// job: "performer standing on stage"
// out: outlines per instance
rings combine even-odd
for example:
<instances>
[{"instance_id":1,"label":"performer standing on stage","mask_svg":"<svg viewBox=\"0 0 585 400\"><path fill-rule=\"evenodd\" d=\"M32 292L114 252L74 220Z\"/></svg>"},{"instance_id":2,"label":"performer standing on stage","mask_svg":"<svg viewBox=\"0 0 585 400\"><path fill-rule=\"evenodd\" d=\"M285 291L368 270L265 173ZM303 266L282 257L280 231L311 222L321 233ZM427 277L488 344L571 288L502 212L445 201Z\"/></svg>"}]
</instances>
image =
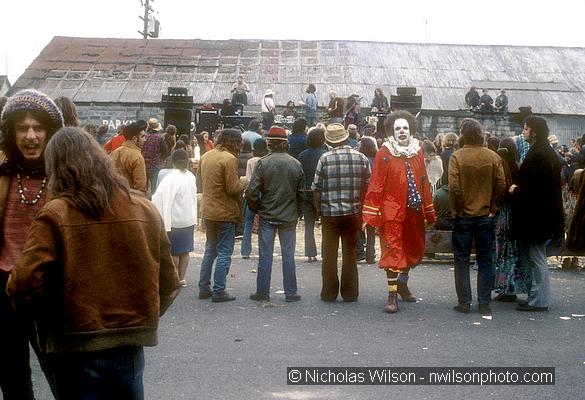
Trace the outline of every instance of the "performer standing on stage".
<instances>
[{"instance_id":1,"label":"performer standing on stage","mask_svg":"<svg viewBox=\"0 0 585 400\"><path fill-rule=\"evenodd\" d=\"M429 183L425 167L423 154L419 141L411 136L416 133L416 121L414 116L406 111L398 111L389 115L385 122L386 131L393 133L383 145L376 155L371 179L366 196L363 211L363 224L380 227L381 250L382 254L379 263L379 267L386 270L389 294L385 312L395 314L398 310L397 297L399 293L403 301L416 302L416 298L410 292L407 285L410 269L415 267L422 259L425 247L425 220L430 223L435 222L435 212L433 206Z\"/></svg>"}]
</instances>

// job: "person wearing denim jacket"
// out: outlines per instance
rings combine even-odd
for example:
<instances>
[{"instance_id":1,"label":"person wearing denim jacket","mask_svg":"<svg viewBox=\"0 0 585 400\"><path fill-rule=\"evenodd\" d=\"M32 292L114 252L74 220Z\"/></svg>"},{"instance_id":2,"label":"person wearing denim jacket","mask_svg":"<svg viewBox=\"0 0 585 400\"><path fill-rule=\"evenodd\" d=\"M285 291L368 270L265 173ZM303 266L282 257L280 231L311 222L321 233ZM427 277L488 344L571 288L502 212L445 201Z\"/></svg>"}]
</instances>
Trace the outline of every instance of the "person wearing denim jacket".
<instances>
[{"instance_id":1,"label":"person wearing denim jacket","mask_svg":"<svg viewBox=\"0 0 585 400\"><path fill-rule=\"evenodd\" d=\"M306 91L308 94L305 100L305 113L304 115L307 122L307 126L311 127L315 125L317 121L317 110L318 104L317 99L315 94L316 90L315 84L310 83L307 88Z\"/></svg>"},{"instance_id":2,"label":"person wearing denim jacket","mask_svg":"<svg viewBox=\"0 0 585 400\"><path fill-rule=\"evenodd\" d=\"M307 141L308 148L300 153L299 157L305 176L305 183L306 187L305 194L305 200L303 204L304 228L304 236L305 256L308 257L308 262L317 262L317 249L315 239L314 228L318 213L315 204L313 192L311 188L317 164L321 156L327 151L324 146L325 142L324 130L313 126L309 131Z\"/></svg>"}]
</instances>

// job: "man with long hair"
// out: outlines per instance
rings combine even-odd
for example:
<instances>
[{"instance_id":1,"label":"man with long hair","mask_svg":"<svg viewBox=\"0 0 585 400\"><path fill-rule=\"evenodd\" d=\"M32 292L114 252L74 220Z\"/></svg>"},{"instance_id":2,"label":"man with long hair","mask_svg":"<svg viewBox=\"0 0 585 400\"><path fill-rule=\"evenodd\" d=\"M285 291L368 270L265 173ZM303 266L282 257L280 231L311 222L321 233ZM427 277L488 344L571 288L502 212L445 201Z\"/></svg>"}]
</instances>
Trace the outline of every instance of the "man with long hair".
<instances>
[{"instance_id":1,"label":"man with long hair","mask_svg":"<svg viewBox=\"0 0 585 400\"><path fill-rule=\"evenodd\" d=\"M294 257L296 241L296 232L297 220L301 214L304 194L304 174L300 162L287 153L289 146L285 129L279 126L272 126L269 131L267 137L268 146L270 153L258 161L250 183L246 191L246 197L249 209L259 214L259 254L257 284L256 292L250 295L250 299L258 301L268 301L270 297L270 286L275 237L278 232L282 255L283 282L285 301L290 302L298 301L301 297L297 292L296 269Z\"/></svg>"},{"instance_id":2,"label":"man with long hair","mask_svg":"<svg viewBox=\"0 0 585 400\"><path fill-rule=\"evenodd\" d=\"M530 144L530 149L519 169L518 184L510 187L509 191L513 196L515 203L515 218L514 225L515 235L518 239L518 247L519 265L531 271L531 280L528 286L528 298L526 303L518 304L518 311L547 311L551 301L549 275L546 253L546 242L552 238L564 235L564 223L560 174L562 165L555 151L548 142L549 129L546 121L542 117L530 116L524 120L523 138Z\"/></svg>"},{"instance_id":3,"label":"man with long hair","mask_svg":"<svg viewBox=\"0 0 585 400\"><path fill-rule=\"evenodd\" d=\"M166 157L169 152L163 137L163 131L160 123L156 118L152 117L148 119L148 127L143 145L141 148L142 154L145 161L148 178L148 183L151 195L155 192L157 184L157 179L160 169L162 169Z\"/></svg>"},{"instance_id":4,"label":"man with long hair","mask_svg":"<svg viewBox=\"0 0 585 400\"><path fill-rule=\"evenodd\" d=\"M76 127L80 126L79 118L78 117L76 107L72 100L68 97L64 96L60 96L54 99L54 101L57 106L61 111L64 119L64 126L72 127Z\"/></svg>"},{"instance_id":5,"label":"man with long hair","mask_svg":"<svg viewBox=\"0 0 585 400\"><path fill-rule=\"evenodd\" d=\"M454 258L454 277L458 303L453 309L458 312L469 313L472 297L469 267L473 241L475 242L476 258L478 267L477 292L479 313L486 315L491 314L491 292L494 281L494 268L492 258L492 249L494 238L494 217L502 203L506 187L505 176L501 158L494 152L483 146L485 137L481 124L474 119L466 118L461 122L460 131L462 147L454 152L449 161L448 183L453 222L452 242Z\"/></svg>"},{"instance_id":6,"label":"man with long hair","mask_svg":"<svg viewBox=\"0 0 585 400\"><path fill-rule=\"evenodd\" d=\"M37 344L48 362L46 372L54 385L55 397L60 399L109 398L140 399L144 398L142 378L144 363L143 346L156 346L159 318L170 305L178 292L179 282L171 256L164 223L154 205L141 196L134 196L125 180L117 171L108 155L89 134L79 128L62 128L47 144L45 163L49 178L48 188L51 198L39 212L32 223L20 258L10 276L6 290L19 313L30 313L34 322Z\"/></svg>"},{"instance_id":7,"label":"man with long hair","mask_svg":"<svg viewBox=\"0 0 585 400\"><path fill-rule=\"evenodd\" d=\"M241 132L236 129L224 129L217 140L217 145L201 157L200 166L200 172L202 188L201 216L205 223L206 241L204 254L201 265L199 285L199 299L211 298L213 302L223 302L236 300L226 290L226 280L231 263L235 239L235 227L237 222L242 222L241 202L240 197L246 185L245 177L238 178L238 157L242 143ZM213 263L217 259L213 281L213 291L211 287L211 279Z\"/></svg>"},{"instance_id":8,"label":"man with long hair","mask_svg":"<svg viewBox=\"0 0 585 400\"><path fill-rule=\"evenodd\" d=\"M381 113L388 112L389 108L389 104L387 98L384 94L382 89L380 88L376 88L374 92L374 98L371 104L371 108L375 108L377 111Z\"/></svg>"},{"instance_id":9,"label":"man with long hair","mask_svg":"<svg viewBox=\"0 0 585 400\"><path fill-rule=\"evenodd\" d=\"M0 238L0 319L2 327L0 331L0 386L5 399L34 399L29 362L29 332L22 316L15 313L10 300L6 295L6 284L10 273L21 254L29 227L36 213L45 205L47 177L44 166L43 154L47 143L54 133L64 125L62 114L54 102L44 94L34 90L22 90L8 99L1 114L1 124L0 151L7 157L0 167L0 224L2 231ZM44 364L41 359L41 365L44 369Z\"/></svg>"}]
</instances>

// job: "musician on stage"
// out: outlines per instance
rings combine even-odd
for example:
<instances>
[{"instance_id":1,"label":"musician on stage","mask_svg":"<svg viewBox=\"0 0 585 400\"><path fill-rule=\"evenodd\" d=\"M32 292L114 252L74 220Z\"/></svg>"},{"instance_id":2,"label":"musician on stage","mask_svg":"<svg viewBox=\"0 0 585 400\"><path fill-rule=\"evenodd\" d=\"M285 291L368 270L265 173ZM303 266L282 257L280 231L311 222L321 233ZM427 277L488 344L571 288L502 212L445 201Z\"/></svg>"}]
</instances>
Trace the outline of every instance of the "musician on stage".
<instances>
[{"instance_id":1,"label":"musician on stage","mask_svg":"<svg viewBox=\"0 0 585 400\"><path fill-rule=\"evenodd\" d=\"M327 110L327 113L330 118L329 123L340 123L343 121L344 111L344 100L340 97L338 97L335 91L332 90L329 92L330 100Z\"/></svg>"},{"instance_id":2,"label":"musician on stage","mask_svg":"<svg viewBox=\"0 0 585 400\"><path fill-rule=\"evenodd\" d=\"M389 111L389 104L387 98L384 94L381 88L376 88L374 92L374 98L371 105L372 110L370 111L375 112L380 112L384 113ZM376 110L373 109L375 108Z\"/></svg>"}]
</instances>

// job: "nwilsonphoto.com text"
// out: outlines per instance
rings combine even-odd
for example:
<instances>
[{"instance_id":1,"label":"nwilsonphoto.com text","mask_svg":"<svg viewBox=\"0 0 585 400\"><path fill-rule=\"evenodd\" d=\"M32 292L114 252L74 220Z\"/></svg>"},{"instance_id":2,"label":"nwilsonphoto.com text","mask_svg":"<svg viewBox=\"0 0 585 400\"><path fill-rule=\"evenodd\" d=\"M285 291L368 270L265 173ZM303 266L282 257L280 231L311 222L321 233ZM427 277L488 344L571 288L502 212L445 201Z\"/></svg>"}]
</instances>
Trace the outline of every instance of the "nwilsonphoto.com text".
<instances>
[{"instance_id":1,"label":"nwilsonphoto.com text","mask_svg":"<svg viewBox=\"0 0 585 400\"><path fill-rule=\"evenodd\" d=\"M517 367L468 367L374 367L287 367L287 385L294 385L555 385L555 367L531 367L527 368Z\"/></svg>"}]
</instances>

